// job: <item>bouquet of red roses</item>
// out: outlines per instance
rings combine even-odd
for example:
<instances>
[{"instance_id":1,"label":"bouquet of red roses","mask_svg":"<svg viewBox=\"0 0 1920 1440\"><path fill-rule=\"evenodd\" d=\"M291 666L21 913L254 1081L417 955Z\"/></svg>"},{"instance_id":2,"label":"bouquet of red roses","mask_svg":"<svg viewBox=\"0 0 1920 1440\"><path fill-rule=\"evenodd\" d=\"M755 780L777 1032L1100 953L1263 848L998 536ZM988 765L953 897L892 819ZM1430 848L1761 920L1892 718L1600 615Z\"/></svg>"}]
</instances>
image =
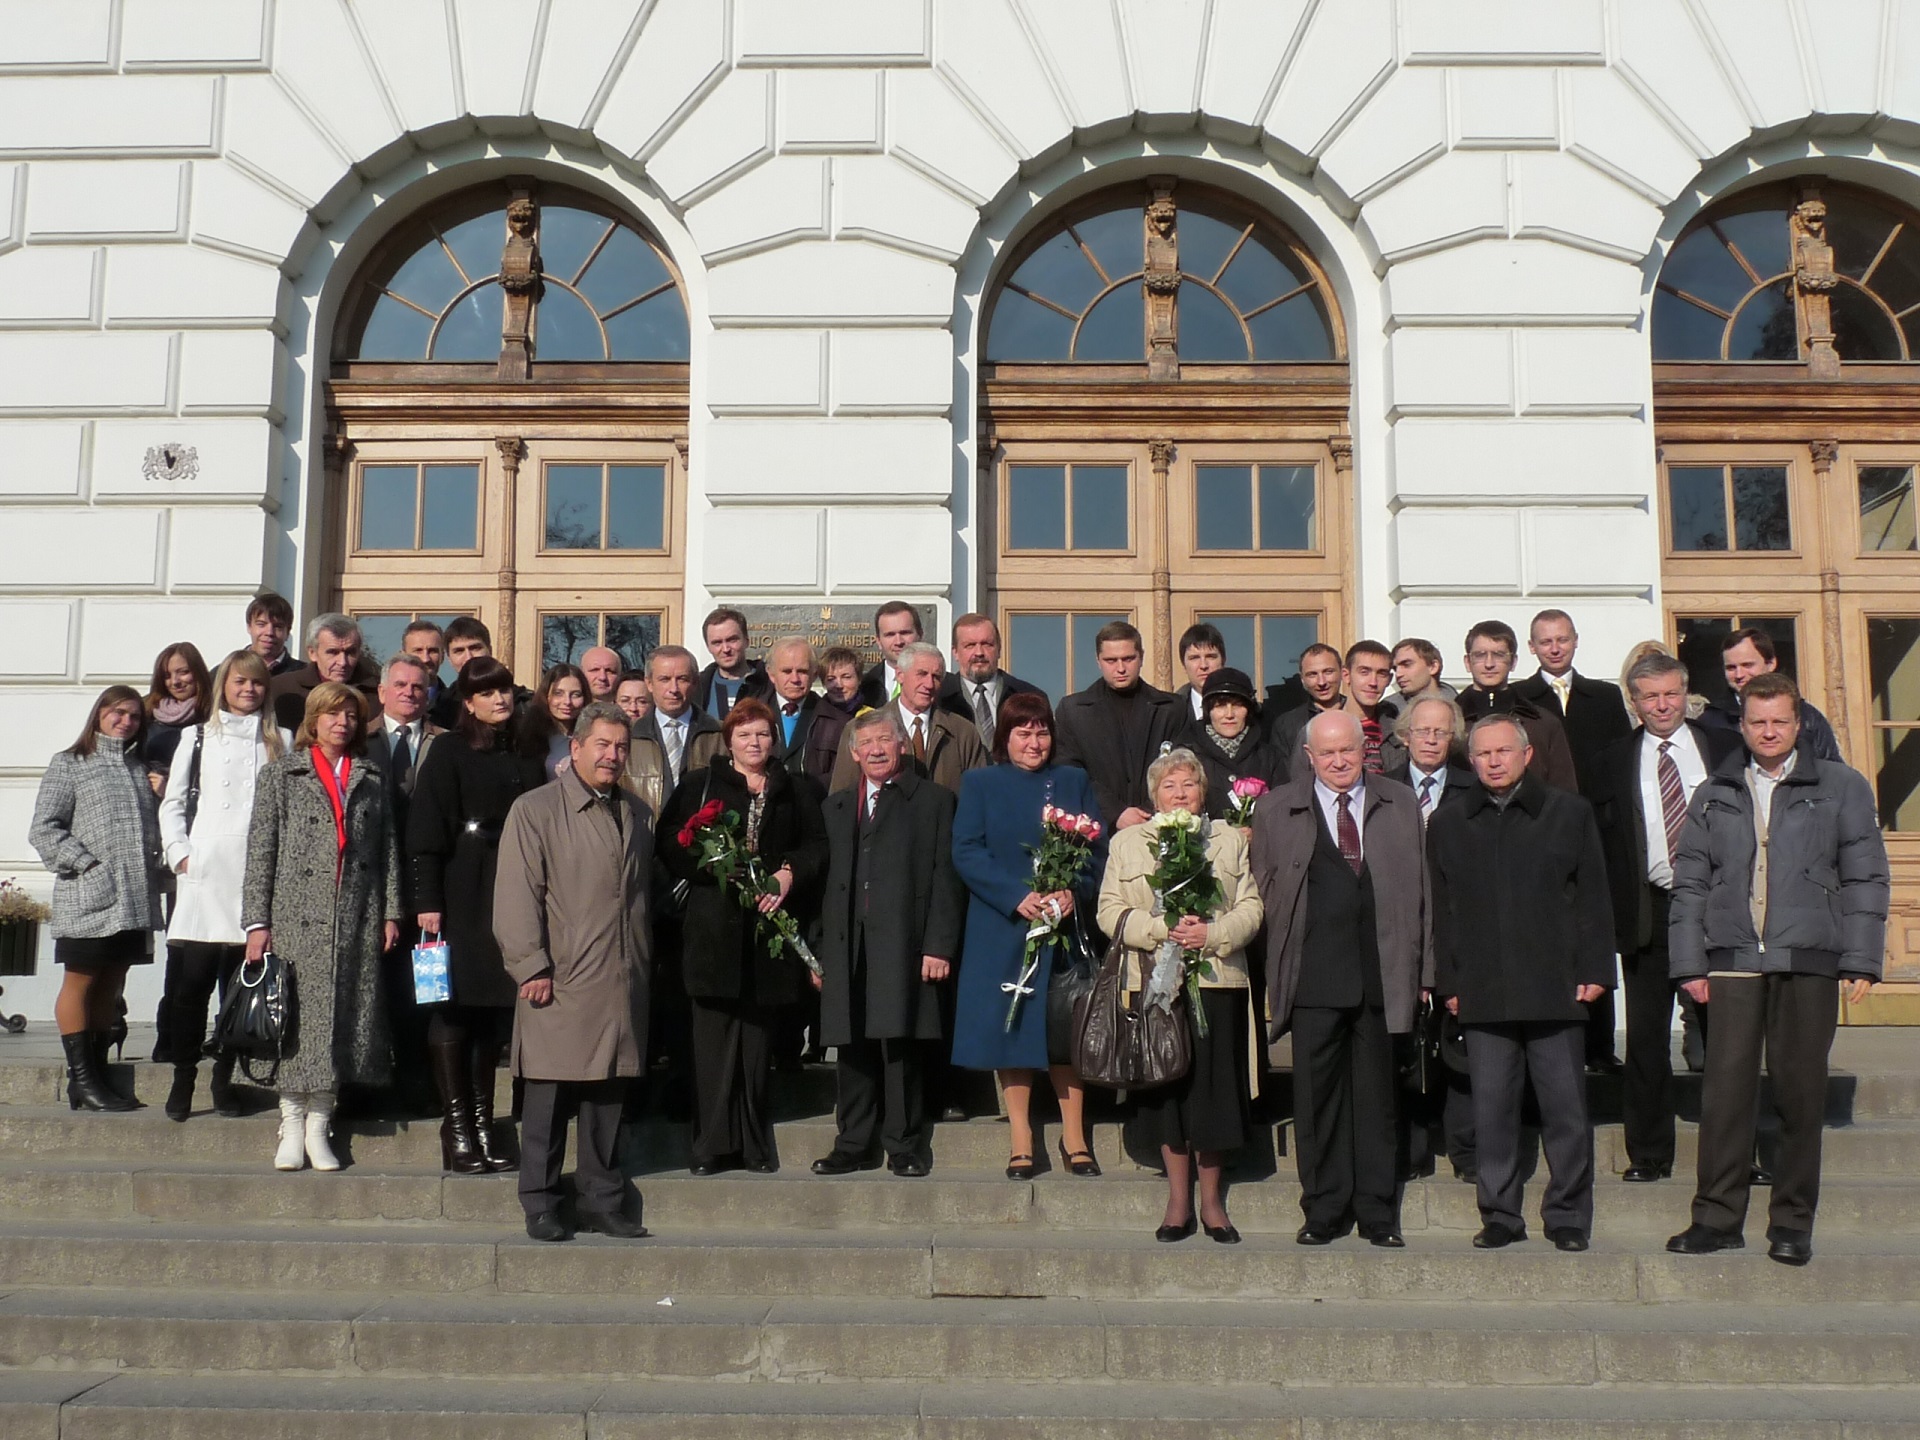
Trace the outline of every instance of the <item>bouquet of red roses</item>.
<instances>
[{"instance_id":1,"label":"bouquet of red roses","mask_svg":"<svg viewBox=\"0 0 1920 1440\"><path fill-rule=\"evenodd\" d=\"M1034 857L1032 890L1039 895L1070 889L1077 885L1103 827L1091 816L1073 813L1049 803L1042 810L1043 835L1039 847L1026 847ZM1023 953L1021 974L1016 982L1003 982L1001 989L1012 996L1004 1028L1011 1034L1023 998L1033 993L1032 980L1038 968L1040 958L1064 922L1065 916L1049 910L1031 921Z\"/></svg>"},{"instance_id":2,"label":"bouquet of red roses","mask_svg":"<svg viewBox=\"0 0 1920 1440\"><path fill-rule=\"evenodd\" d=\"M823 974L821 965L799 933L798 921L784 908L765 913L757 907L761 896L779 893L779 884L768 874L760 858L747 848L741 826L741 816L718 800L710 800L685 822L676 837L681 847L693 853L699 868L713 876L724 892L728 892L752 915L757 929L766 937L769 953L778 958L789 947L815 976Z\"/></svg>"}]
</instances>

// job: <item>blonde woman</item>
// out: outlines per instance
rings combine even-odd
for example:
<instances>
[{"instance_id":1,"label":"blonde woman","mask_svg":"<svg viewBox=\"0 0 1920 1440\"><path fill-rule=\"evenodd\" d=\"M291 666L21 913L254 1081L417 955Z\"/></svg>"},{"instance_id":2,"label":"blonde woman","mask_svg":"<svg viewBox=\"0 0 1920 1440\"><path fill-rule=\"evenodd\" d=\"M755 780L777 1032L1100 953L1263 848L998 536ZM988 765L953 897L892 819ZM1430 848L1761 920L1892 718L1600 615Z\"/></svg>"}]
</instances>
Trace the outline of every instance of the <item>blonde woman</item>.
<instances>
[{"instance_id":1,"label":"blonde woman","mask_svg":"<svg viewBox=\"0 0 1920 1440\"><path fill-rule=\"evenodd\" d=\"M1204 820L1208 787L1204 765L1192 750L1173 748L1149 766L1146 785L1156 813L1185 812L1201 817L1207 853L1224 898L1210 918L1186 917L1170 930L1157 908L1151 877L1158 868L1157 827L1150 823L1123 829L1113 837L1098 903L1099 927L1126 945L1126 988L1137 993L1152 970L1155 950L1167 939L1202 955L1213 973L1200 979L1200 1001L1208 1032L1194 1035L1192 1063L1186 1075L1174 1083L1137 1094L1137 1114L1160 1145L1169 1187L1165 1216L1155 1235L1162 1242L1180 1241L1195 1233L1193 1186L1197 1166L1199 1187L1198 1221L1216 1243L1233 1244L1241 1239L1226 1212L1223 1190L1224 1156L1250 1139L1257 1022L1251 1006L1246 946L1260 929L1264 910L1251 874L1246 841L1236 827Z\"/></svg>"}]
</instances>

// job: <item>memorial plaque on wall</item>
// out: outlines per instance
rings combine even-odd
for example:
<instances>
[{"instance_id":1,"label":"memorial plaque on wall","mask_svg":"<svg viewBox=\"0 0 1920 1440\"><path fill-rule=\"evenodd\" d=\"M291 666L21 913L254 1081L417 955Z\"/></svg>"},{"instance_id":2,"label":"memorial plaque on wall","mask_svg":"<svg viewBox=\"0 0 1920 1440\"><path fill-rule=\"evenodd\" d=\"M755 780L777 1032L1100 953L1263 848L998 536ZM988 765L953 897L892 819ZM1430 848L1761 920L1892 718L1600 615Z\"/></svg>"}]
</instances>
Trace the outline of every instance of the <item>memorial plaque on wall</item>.
<instances>
[{"instance_id":1,"label":"memorial plaque on wall","mask_svg":"<svg viewBox=\"0 0 1920 1440\"><path fill-rule=\"evenodd\" d=\"M747 616L749 653L763 659L774 642L790 635L804 636L813 648L816 659L828 648L842 645L855 651L861 658L862 671L881 659L872 621L878 605L752 604L737 606ZM916 606L924 635L932 635L937 618L933 606Z\"/></svg>"}]
</instances>

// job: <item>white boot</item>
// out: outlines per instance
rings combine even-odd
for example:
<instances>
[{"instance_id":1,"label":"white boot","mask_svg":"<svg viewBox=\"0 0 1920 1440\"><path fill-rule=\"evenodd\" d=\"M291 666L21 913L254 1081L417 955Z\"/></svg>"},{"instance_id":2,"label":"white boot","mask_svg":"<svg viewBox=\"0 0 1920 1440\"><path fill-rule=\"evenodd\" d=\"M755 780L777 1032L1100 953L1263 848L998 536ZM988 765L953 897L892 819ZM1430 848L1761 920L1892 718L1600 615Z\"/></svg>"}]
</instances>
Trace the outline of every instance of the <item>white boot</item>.
<instances>
[{"instance_id":1,"label":"white boot","mask_svg":"<svg viewBox=\"0 0 1920 1440\"><path fill-rule=\"evenodd\" d=\"M341 1163L329 1146L330 1121L334 1106L334 1095L330 1092L318 1092L309 1096L305 1119L304 1141L306 1157L317 1172L334 1172L341 1168Z\"/></svg>"},{"instance_id":2,"label":"white boot","mask_svg":"<svg viewBox=\"0 0 1920 1440\"><path fill-rule=\"evenodd\" d=\"M283 1093L279 1101L281 1116L278 1147L274 1159L275 1169L281 1171L297 1171L303 1168L305 1161L305 1124L307 1111L305 1095Z\"/></svg>"}]
</instances>

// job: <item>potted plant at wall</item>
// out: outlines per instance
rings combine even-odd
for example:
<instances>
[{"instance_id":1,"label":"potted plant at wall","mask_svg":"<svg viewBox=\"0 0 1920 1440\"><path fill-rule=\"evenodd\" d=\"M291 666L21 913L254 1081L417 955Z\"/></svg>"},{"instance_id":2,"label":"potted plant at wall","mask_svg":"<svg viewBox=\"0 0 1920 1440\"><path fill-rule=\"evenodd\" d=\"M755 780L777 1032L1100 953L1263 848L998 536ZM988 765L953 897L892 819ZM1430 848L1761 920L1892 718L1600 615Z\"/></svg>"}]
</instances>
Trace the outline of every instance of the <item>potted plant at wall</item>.
<instances>
[{"instance_id":1,"label":"potted plant at wall","mask_svg":"<svg viewBox=\"0 0 1920 1440\"><path fill-rule=\"evenodd\" d=\"M12 878L0 880L0 976L29 976L36 973L39 926L51 917L49 907L27 891ZM0 1029L17 1034L25 1028L25 1017L0 1015Z\"/></svg>"}]
</instances>

